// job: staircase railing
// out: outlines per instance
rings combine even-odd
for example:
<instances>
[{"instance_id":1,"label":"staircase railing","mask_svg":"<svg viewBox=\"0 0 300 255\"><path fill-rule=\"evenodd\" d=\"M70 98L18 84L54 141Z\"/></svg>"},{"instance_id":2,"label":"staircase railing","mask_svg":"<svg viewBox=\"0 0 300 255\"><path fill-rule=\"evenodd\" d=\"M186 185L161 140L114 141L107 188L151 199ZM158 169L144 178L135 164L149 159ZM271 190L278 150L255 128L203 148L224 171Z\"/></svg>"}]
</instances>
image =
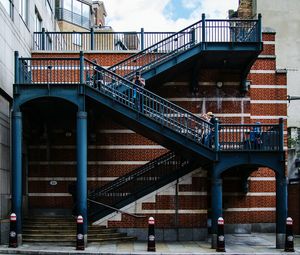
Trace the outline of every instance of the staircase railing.
<instances>
[{"instance_id":1,"label":"staircase railing","mask_svg":"<svg viewBox=\"0 0 300 255\"><path fill-rule=\"evenodd\" d=\"M206 20L204 14L201 20L197 22L153 45L145 49L110 67L109 70L117 73L120 75L130 79L137 70L142 72L147 70L161 62L199 44L203 44L203 50L205 47L204 43L232 42L230 43L261 42L261 23L260 19L256 20Z\"/></svg>"},{"instance_id":2,"label":"staircase railing","mask_svg":"<svg viewBox=\"0 0 300 255\"><path fill-rule=\"evenodd\" d=\"M16 58L16 65L15 84L30 85L31 88L33 84L41 85L45 85L48 90L51 84L58 86L65 84L82 84L93 87L97 84L98 88L93 88L112 100L129 108L136 112L138 117L143 115L165 127L170 129L182 136L187 137L189 141L193 141L211 150L232 151L240 150L249 151L283 151L283 123L275 124L221 124L217 129L210 123L203 119L157 95L143 88L139 87L120 76L99 66L92 62L81 57L82 58ZM125 86L125 92L120 92L118 87ZM218 144L209 140L214 139L214 135L217 139ZM256 133L260 134L259 139L254 139ZM99 80L94 79L98 76Z\"/></svg>"},{"instance_id":3,"label":"staircase railing","mask_svg":"<svg viewBox=\"0 0 300 255\"><path fill-rule=\"evenodd\" d=\"M171 102L163 98L144 88L138 86L118 75L97 65L89 60L85 59L85 66L84 68L87 85L94 86L103 94L120 103L142 115L146 116L166 127L210 149L210 144L205 141L205 136L208 136L212 131L213 125L205 120L193 114ZM91 77L98 77L97 80L92 79ZM121 93L120 87L124 88Z\"/></svg>"},{"instance_id":4,"label":"staircase railing","mask_svg":"<svg viewBox=\"0 0 300 255\"><path fill-rule=\"evenodd\" d=\"M177 178L184 173L193 170L194 162L185 159L173 152L169 152L165 154L123 176L122 176L111 182L97 189L90 192L89 199L100 202L106 205L115 206L121 202L123 207L126 199L127 200L131 198L135 200L140 197L151 191L151 187L157 189L159 185L164 185ZM97 206L92 209L91 215L92 215L99 210L99 206Z\"/></svg>"}]
</instances>

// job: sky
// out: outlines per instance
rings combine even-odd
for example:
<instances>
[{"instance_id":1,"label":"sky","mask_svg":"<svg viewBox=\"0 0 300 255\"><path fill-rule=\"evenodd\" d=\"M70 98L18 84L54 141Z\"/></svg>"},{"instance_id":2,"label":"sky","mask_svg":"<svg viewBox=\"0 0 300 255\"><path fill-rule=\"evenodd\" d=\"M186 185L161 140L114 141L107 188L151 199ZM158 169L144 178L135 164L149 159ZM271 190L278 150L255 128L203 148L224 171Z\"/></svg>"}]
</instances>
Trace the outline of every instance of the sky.
<instances>
[{"instance_id":1,"label":"sky","mask_svg":"<svg viewBox=\"0 0 300 255\"><path fill-rule=\"evenodd\" d=\"M228 18L228 10L231 9L237 10L238 4L238 0L103 0L107 12L106 25L112 27L114 31L118 32L129 31L139 31L143 27L147 31L151 31L155 32L162 31L168 31L173 32L178 31L200 20L202 13L206 13L206 18L214 19L223 18L223 19Z\"/></svg>"}]
</instances>

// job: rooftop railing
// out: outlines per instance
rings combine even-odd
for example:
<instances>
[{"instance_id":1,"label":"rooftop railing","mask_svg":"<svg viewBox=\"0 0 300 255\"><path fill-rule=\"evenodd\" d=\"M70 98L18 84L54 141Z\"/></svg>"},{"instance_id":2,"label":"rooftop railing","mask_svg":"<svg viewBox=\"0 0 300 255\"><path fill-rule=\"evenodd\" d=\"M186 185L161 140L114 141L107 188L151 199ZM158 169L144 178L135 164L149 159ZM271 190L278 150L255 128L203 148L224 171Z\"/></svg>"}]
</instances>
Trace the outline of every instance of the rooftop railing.
<instances>
[{"instance_id":1,"label":"rooftop railing","mask_svg":"<svg viewBox=\"0 0 300 255\"><path fill-rule=\"evenodd\" d=\"M253 124L219 124L217 121L213 124L203 119L146 89L137 86L128 80L84 58L82 53L81 58L17 58L16 67L16 84L27 84L31 86L35 84L49 86L52 84L64 85L65 84L85 84L104 96L109 98L115 102L120 104L140 115L142 115L184 137L210 150L219 151L283 151L283 121L281 119L279 124L263 124L259 123ZM124 92L120 92L119 87L124 87Z\"/></svg>"},{"instance_id":2,"label":"rooftop railing","mask_svg":"<svg viewBox=\"0 0 300 255\"><path fill-rule=\"evenodd\" d=\"M143 28L142 30L137 32L114 32L103 29L95 31L94 28L86 32L46 32L44 28L41 32L35 32L33 36L33 50L69 51L77 51L81 50L86 51L92 50L99 51L125 51L130 50L141 51L175 34L175 32L145 32ZM195 41L200 42L261 42L261 20L260 15L257 20L242 20L238 19L220 20L211 20L205 19L205 15L203 15L201 20L192 25L193 26L201 27L201 31L193 35L193 31L189 31L189 33L182 33L181 37L195 36ZM63 16L72 18L73 16L69 14ZM77 17L78 22L82 20Z\"/></svg>"}]
</instances>

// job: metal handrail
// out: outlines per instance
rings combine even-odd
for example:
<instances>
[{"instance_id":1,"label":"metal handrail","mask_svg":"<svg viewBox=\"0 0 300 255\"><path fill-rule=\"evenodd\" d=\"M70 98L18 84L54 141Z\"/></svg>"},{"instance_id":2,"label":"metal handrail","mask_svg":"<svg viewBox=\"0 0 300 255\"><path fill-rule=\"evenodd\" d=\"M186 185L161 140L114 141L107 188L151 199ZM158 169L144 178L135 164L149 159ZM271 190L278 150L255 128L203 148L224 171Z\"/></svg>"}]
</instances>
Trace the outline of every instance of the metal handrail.
<instances>
[{"instance_id":1,"label":"metal handrail","mask_svg":"<svg viewBox=\"0 0 300 255\"><path fill-rule=\"evenodd\" d=\"M144 218L147 216L143 215L139 215L130 213L120 209L116 208L112 206L110 206L106 204L93 200L88 198L87 201L89 201L93 203L98 204L107 208L111 209L120 213L124 214L137 218Z\"/></svg>"},{"instance_id":2,"label":"metal handrail","mask_svg":"<svg viewBox=\"0 0 300 255\"><path fill-rule=\"evenodd\" d=\"M114 101L127 107L136 112L138 116L144 116L166 128L210 150L224 151L239 150L249 151L250 150L279 151L283 150L283 127L279 124L260 124L262 145L248 147L245 143L245 138L257 124L230 124L215 126L201 118L144 88L139 87L128 80L113 72L95 64L87 59L79 58L18 58L16 65L16 84L79 84L84 84L92 87L99 82L99 87L96 89L102 94ZM95 79L95 75L103 78L97 82ZM215 135L215 144L211 143ZM125 89L120 90L120 87Z\"/></svg>"},{"instance_id":3,"label":"metal handrail","mask_svg":"<svg viewBox=\"0 0 300 255\"><path fill-rule=\"evenodd\" d=\"M46 32L43 27L42 32L34 32L33 37L33 50L71 51L85 50L99 50L103 51L122 50L136 50L140 51L150 47L171 36L182 32L182 38L187 37L191 34L191 40L194 35L186 28L178 32L145 32L143 28L138 32L134 31L126 32L117 32L109 31L106 29L94 30L93 28L88 32ZM260 26L260 20L244 20L228 19L230 20L212 19L206 20L205 17L200 21L193 24L202 23L203 30L198 32L202 42L260 42L259 30ZM80 15L75 20L80 25L84 25L82 18ZM72 15L79 15L77 14L68 13L67 17L72 22ZM57 14L63 14L60 12L69 12L66 10L61 10Z\"/></svg>"},{"instance_id":4,"label":"metal handrail","mask_svg":"<svg viewBox=\"0 0 300 255\"><path fill-rule=\"evenodd\" d=\"M93 197L98 196L101 194L103 194L107 193L111 191L115 188L120 186L127 182L136 178L149 171L158 165L165 163L167 161L171 160L175 158L175 153L173 152L169 152L149 162L141 167L137 168L130 172L120 177L115 180L110 182L99 188L90 192L89 197Z\"/></svg>"},{"instance_id":5,"label":"metal handrail","mask_svg":"<svg viewBox=\"0 0 300 255\"><path fill-rule=\"evenodd\" d=\"M253 27L255 27L255 32L258 28L259 20L207 20L203 19L187 27L157 43L145 49L110 67L109 70L117 73L127 78L131 78L136 71L140 71L142 72L148 70L153 66L177 54L202 43L213 42L249 42L249 38L253 39L251 41L256 42L260 40L257 37L258 33L253 33ZM254 35L249 37L249 33Z\"/></svg>"},{"instance_id":6,"label":"metal handrail","mask_svg":"<svg viewBox=\"0 0 300 255\"><path fill-rule=\"evenodd\" d=\"M85 77L97 76L102 77L100 89L98 89L101 93L126 106L137 112L137 113L148 117L166 127L210 149L210 146L203 141L203 136L212 132L213 126L212 124L171 102L142 87L138 87L133 83L109 70L97 65L88 59L85 59ZM124 87L124 92L120 92L119 87Z\"/></svg>"}]
</instances>

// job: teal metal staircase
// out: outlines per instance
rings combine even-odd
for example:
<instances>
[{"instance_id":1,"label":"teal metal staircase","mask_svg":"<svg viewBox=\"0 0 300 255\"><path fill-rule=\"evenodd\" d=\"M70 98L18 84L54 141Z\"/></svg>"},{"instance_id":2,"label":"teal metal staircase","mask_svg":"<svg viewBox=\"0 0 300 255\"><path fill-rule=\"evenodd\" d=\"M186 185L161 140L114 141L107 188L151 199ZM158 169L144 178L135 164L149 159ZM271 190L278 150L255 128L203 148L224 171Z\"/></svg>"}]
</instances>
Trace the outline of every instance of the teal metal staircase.
<instances>
[{"instance_id":1,"label":"teal metal staircase","mask_svg":"<svg viewBox=\"0 0 300 255\"><path fill-rule=\"evenodd\" d=\"M104 217L109 214L115 211L113 208L120 209L125 206L175 180L192 171L201 165L197 160L187 160L173 152L169 152L161 156L140 167L125 175L120 177L113 181L99 188L94 190L89 193L89 200L95 202L90 202L89 213L90 220L94 221ZM202 166L211 164L209 160L200 162ZM102 203L100 205L95 203L96 202Z\"/></svg>"},{"instance_id":2,"label":"teal metal staircase","mask_svg":"<svg viewBox=\"0 0 300 255\"><path fill-rule=\"evenodd\" d=\"M146 80L150 79L172 68L187 61L197 58L200 54L203 55L203 62L207 62L208 65L218 65L218 63L209 63L206 55L213 51L218 51L220 55L224 54L222 61L227 58L231 68L244 68L243 72L247 73L251 60L255 59L262 49L261 38L261 20L206 20L204 14L201 20L172 35L161 41L141 51L110 67L109 70L118 74L129 80L133 78L135 72L140 71ZM242 52L246 53L246 63L241 64L238 58L242 59ZM234 55L238 55L237 59ZM206 66L206 63L201 64Z\"/></svg>"}]
</instances>

